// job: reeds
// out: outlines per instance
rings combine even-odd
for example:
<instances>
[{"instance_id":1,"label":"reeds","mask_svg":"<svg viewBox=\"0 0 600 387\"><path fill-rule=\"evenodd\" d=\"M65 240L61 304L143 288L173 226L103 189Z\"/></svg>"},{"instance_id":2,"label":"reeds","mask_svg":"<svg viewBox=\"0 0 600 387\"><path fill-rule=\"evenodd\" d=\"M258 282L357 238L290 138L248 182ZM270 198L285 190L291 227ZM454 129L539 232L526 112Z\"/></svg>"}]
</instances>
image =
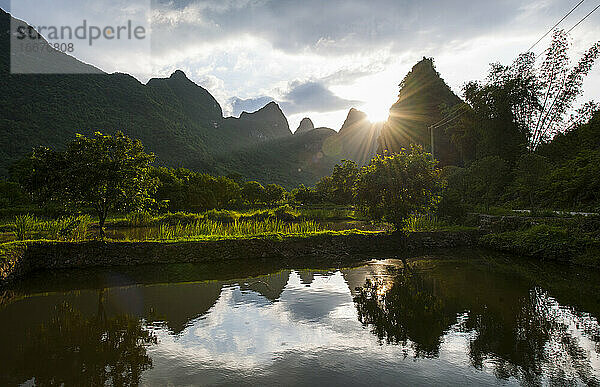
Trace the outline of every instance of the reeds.
<instances>
[{"instance_id":1,"label":"reeds","mask_svg":"<svg viewBox=\"0 0 600 387\"><path fill-rule=\"evenodd\" d=\"M180 223L183 225L192 224L204 220L225 223L233 223L236 221L254 221L277 220L292 222L298 221L304 219L299 212L295 210L289 205L285 205L274 209L269 209L241 212L229 210L209 210L202 213L190 213L182 212L168 213L153 217L149 212L136 212L130 213L125 216L125 221L120 223L130 227L136 227L159 226L163 224L174 226Z\"/></svg>"},{"instance_id":2,"label":"reeds","mask_svg":"<svg viewBox=\"0 0 600 387\"><path fill-rule=\"evenodd\" d=\"M15 229L14 233L17 240L25 240L32 236L31 235L36 229L36 218L29 214L24 215L20 215L16 216L15 221Z\"/></svg>"},{"instance_id":3,"label":"reeds","mask_svg":"<svg viewBox=\"0 0 600 387\"><path fill-rule=\"evenodd\" d=\"M313 221L305 221L290 223L279 220L267 219L259 221L255 220L235 220L232 222L220 222L207 219L187 224L177 223L176 225L162 224L157 228L156 239L163 240L168 240L211 236L216 237L233 237L252 236L266 234L304 234L317 232L322 230L321 226L317 223Z\"/></svg>"},{"instance_id":4,"label":"reeds","mask_svg":"<svg viewBox=\"0 0 600 387\"><path fill-rule=\"evenodd\" d=\"M43 236L50 240L78 241L86 240L90 224L93 221L89 215L80 215L78 216L72 216L62 217L55 220L44 221L39 224L39 230Z\"/></svg>"},{"instance_id":5,"label":"reeds","mask_svg":"<svg viewBox=\"0 0 600 387\"><path fill-rule=\"evenodd\" d=\"M153 221L153 216L149 212L145 211L135 211L137 212L132 212L126 215L125 217L127 224L131 227L143 227L150 226Z\"/></svg>"},{"instance_id":6,"label":"reeds","mask_svg":"<svg viewBox=\"0 0 600 387\"><path fill-rule=\"evenodd\" d=\"M439 221L436 215L426 214L428 215L417 216L413 215L405 221L404 230L409 232L432 231L438 230L443 226L443 222Z\"/></svg>"},{"instance_id":7,"label":"reeds","mask_svg":"<svg viewBox=\"0 0 600 387\"><path fill-rule=\"evenodd\" d=\"M71 216L63 217L53 220L41 220L31 215L20 215L15 218L15 227L14 232L17 240L23 240L30 239L34 233L39 237L52 240L81 241L87 239L89 227L92 221L91 217L87 215Z\"/></svg>"}]
</instances>

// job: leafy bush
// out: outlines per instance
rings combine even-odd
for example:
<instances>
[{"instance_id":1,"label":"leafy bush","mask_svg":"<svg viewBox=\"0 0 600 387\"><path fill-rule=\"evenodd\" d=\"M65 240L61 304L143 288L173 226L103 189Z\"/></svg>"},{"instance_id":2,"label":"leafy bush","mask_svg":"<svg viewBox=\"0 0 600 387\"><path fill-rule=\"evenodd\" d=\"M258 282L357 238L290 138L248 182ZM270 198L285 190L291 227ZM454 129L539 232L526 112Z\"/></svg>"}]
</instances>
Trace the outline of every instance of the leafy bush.
<instances>
[{"instance_id":1,"label":"leafy bush","mask_svg":"<svg viewBox=\"0 0 600 387\"><path fill-rule=\"evenodd\" d=\"M265 188L259 183L255 181L250 181L243 184L241 190L241 194L243 199L249 203L254 204L262 202L265 202Z\"/></svg>"},{"instance_id":2,"label":"leafy bush","mask_svg":"<svg viewBox=\"0 0 600 387\"><path fill-rule=\"evenodd\" d=\"M264 187L264 200L266 204L273 205L276 203L281 202L286 197L286 192L284 188L276 184L269 184Z\"/></svg>"},{"instance_id":3,"label":"leafy bush","mask_svg":"<svg viewBox=\"0 0 600 387\"><path fill-rule=\"evenodd\" d=\"M303 184L292 190L292 194L294 201L304 204L310 204L323 203L324 199L321 194L317 192L314 188L308 187Z\"/></svg>"},{"instance_id":4,"label":"leafy bush","mask_svg":"<svg viewBox=\"0 0 600 387\"><path fill-rule=\"evenodd\" d=\"M454 223L463 223L467 215L467 210L468 208L466 204L464 204L458 196L450 193L445 193L442 197L438 205L437 210L437 215L442 219L449 222Z\"/></svg>"},{"instance_id":5,"label":"leafy bush","mask_svg":"<svg viewBox=\"0 0 600 387\"><path fill-rule=\"evenodd\" d=\"M563 223L567 223L567 227L571 234L576 235L587 234L596 239L600 239L600 216L596 215L594 216L575 216L569 219L565 219Z\"/></svg>"}]
</instances>

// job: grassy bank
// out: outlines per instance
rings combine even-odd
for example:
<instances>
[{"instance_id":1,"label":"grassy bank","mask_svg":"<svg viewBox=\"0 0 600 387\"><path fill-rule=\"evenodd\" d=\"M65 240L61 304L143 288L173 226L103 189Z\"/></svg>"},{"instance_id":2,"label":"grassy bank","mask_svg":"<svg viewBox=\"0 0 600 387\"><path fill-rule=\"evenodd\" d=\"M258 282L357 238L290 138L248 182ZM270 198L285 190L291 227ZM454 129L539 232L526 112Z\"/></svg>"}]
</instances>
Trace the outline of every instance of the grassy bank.
<instances>
[{"instance_id":1,"label":"grassy bank","mask_svg":"<svg viewBox=\"0 0 600 387\"><path fill-rule=\"evenodd\" d=\"M506 252L538 258L544 260L551 260L600 268L600 240L592 233L556 226L541 224L523 230L519 230L488 234L483 236L480 241L482 246Z\"/></svg>"},{"instance_id":2,"label":"grassy bank","mask_svg":"<svg viewBox=\"0 0 600 387\"><path fill-rule=\"evenodd\" d=\"M112 219L108 226L126 231L111 235L116 240L104 239L104 243L133 242L173 243L218 242L249 240L282 241L297 240L308 240L321 237L349 237L359 235L387 235L385 231L362 231L356 230L334 231L327 228L332 225L321 221L353 216L348 208L320 209L314 208L298 210L286 205L276 208L242 212L224 210L199 213L168 213L154 216L143 211ZM439 236L445 233L467 233L481 229L485 235L480 239L479 244L488 248L536 258L596 267L600 267L600 218L591 216L551 217L477 215L469 226L449 224L433 215L407 218L402 231L409 234L428 232ZM47 220L26 215L16 217L10 226L11 232L18 240L37 241L41 243L99 241L98 231L93 229L92 219L87 215L65 217L52 220ZM137 228L143 234L131 234L124 228ZM11 247L7 244L3 247L9 251Z\"/></svg>"}]
</instances>

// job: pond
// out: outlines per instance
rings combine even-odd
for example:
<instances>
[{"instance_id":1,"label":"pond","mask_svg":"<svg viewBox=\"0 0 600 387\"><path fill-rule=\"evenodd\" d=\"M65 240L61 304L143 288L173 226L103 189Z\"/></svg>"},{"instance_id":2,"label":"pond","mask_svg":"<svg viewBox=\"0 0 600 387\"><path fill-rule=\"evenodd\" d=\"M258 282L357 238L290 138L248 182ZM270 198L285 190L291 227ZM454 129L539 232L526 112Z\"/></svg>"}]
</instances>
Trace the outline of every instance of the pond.
<instances>
[{"instance_id":1,"label":"pond","mask_svg":"<svg viewBox=\"0 0 600 387\"><path fill-rule=\"evenodd\" d=\"M600 275L591 271L524 260L479 250L451 250L395 259L385 259L328 265L303 261L282 263L276 260L244 261L213 264L189 264L39 273L0 292L0 385L32 384L101 385L196 385L200 384L357 385L390 384L401 385L594 384L600 383Z\"/></svg>"}]
</instances>

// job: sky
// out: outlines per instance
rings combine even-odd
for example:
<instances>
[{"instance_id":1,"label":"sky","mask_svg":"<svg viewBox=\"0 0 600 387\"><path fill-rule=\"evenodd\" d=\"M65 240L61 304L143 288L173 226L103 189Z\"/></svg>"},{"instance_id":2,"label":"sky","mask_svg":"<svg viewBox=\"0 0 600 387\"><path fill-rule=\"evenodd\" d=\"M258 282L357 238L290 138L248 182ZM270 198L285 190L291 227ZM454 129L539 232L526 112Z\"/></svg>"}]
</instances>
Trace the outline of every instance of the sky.
<instances>
[{"instance_id":1,"label":"sky","mask_svg":"<svg viewBox=\"0 0 600 387\"><path fill-rule=\"evenodd\" d=\"M209 90L221 104L225 115L238 116L242 110L255 111L273 99L281 106L294 132L303 117L311 117L316 127L324 126L339 130L350 108L354 107L367 113L372 121L386 120L389 107L396 101L400 81L415 63L424 57L433 57L438 71L455 93L460 95L462 85L468 81L484 79L491 62L510 63L518 54L525 51L580 1L578 0L538 0L528 1L506 0L483 1L385 0L151 0L35 0L35 6L26 5L28 0L0 0L0 7L33 25L74 24L84 17L101 25L120 22L141 11L148 24L148 40L119 48L99 41L91 47L80 46L72 55L105 71L129 73L145 84L151 77L166 77L179 68L193 81ZM600 9L571 32L572 54L575 60L600 36ZM596 65L585 82L583 100L600 100L600 65ZM600 0L585 0L560 26L569 29L598 4ZM549 35L532 50L537 53L545 49L550 41Z\"/></svg>"}]
</instances>

